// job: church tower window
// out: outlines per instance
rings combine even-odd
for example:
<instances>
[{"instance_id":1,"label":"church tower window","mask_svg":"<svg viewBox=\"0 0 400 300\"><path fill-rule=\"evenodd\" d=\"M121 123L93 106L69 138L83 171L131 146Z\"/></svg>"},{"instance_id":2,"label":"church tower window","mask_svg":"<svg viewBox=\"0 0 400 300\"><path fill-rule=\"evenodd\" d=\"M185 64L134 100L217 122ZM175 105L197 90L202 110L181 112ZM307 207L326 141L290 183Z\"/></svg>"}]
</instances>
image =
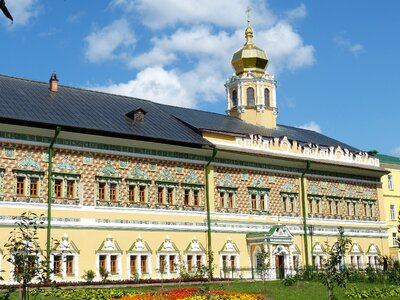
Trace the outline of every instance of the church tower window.
<instances>
[{"instance_id":1,"label":"church tower window","mask_svg":"<svg viewBox=\"0 0 400 300\"><path fill-rule=\"evenodd\" d=\"M264 92L265 104L266 107L270 107L270 92L268 88L265 88Z\"/></svg>"},{"instance_id":2,"label":"church tower window","mask_svg":"<svg viewBox=\"0 0 400 300\"><path fill-rule=\"evenodd\" d=\"M255 104L254 89L252 87L248 87L250 88L247 88L247 106L254 106Z\"/></svg>"},{"instance_id":3,"label":"church tower window","mask_svg":"<svg viewBox=\"0 0 400 300\"><path fill-rule=\"evenodd\" d=\"M236 90L233 90L232 93L232 107L236 107L238 104L238 95Z\"/></svg>"}]
</instances>

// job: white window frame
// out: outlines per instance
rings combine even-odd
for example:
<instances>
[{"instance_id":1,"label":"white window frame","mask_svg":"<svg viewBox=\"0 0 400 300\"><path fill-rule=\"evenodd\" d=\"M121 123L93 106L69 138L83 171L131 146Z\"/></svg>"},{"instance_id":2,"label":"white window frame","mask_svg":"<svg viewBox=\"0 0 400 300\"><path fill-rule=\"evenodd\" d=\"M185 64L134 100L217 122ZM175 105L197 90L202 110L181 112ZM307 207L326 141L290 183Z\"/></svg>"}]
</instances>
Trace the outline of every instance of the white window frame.
<instances>
[{"instance_id":1,"label":"white window frame","mask_svg":"<svg viewBox=\"0 0 400 300\"><path fill-rule=\"evenodd\" d=\"M121 179L119 178L111 178L96 176L96 184L95 182L96 190L95 195L97 204L98 203L105 203L103 202L110 203L120 203L121 201L120 193L121 189ZM101 183L105 183L105 199L100 199L99 196L99 184ZM110 188L111 184L115 184L116 186L116 199L112 201L110 199Z\"/></svg>"},{"instance_id":2,"label":"white window frame","mask_svg":"<svg viewBox=\"0 0 400 300\"><path fill-rule=\"evenodd\" d=\"M252 211L257 211L262 212L269 213L269 191L268 189L248 188L249 193L249 197L250 207ZM254 210L252 206L252 195L256 195L256 209ZM263 201L265 210L261 210L262 204Z\"/></svg>"},{"instance_id":3,"label":"white window frame","mask_svg":"<svg viewBox=\"0 0 400 300\"><path fill-rule=\"evenodd\" d=\"M74 277L77 281L79 278L79 271L78 266L79 268L78 257L78 253L76 252L72 252L69 250L66 251L52 251L50 259L51 266L53 267L54 265L54 257L57 256L61 256L61 278L66 281L67 277ZM69 274L67 274L67 256L71 256L74 257L73 265L73 273ZM56 275L55 273L51 274L51 278L54 279L58 277L60 275Z\"/></svg>"},{"instance_id":4,"label":"white window frame","mask_svg":"<svg viewBox=\"0 0 400 300\"><path fill-rule=\"evenodd\" d=\"M127 198L127 203L132 204L145 204L149 203L150 195L150 185L151 181L147 180L137 180L127 179L126 182L127 182L126 186ZM140 187L145 187L145 202L140 202ZM129 191L131 186L135 187L134 188L134 201L133 203L129 201Z\"/></svg>"},{"instance_id":5,"label":"white window frame","mask_svg":"<svg viewBox=\"0 0 400 300\"><path fill-rule=\"evenodd\" d=\"M388 189L391 191L395 190L394 189L393 177L390 173L388 176Z\"/></svg>"},{"instance_id":6,"label":"white window frame","mask_svg":"<svg viewBox=\"0 0 400 300\"><path fill-rule=\"evenodd\" d=\"M122 277L122 255L120 252L112 251L98 251L96 254L96 275L99 279L100 277L100 256L105 254L106 258L106 269L108 273L109 273L111 278L117 276L120 280ZM111 256L117 256L117 273L111 273Z\"/></svg>"},{"instance_id":7,"label":"white window frame","mask_svg":"<svg viewBox=\"0 0 400 300\"><path fill-rule=\"evenodd\" d=\"M218 197L218 207L223 210L232 210L236 209L237 203L237 189L235 188L231 188L221 187L217 189ZM229 194L232 193L233 195L233 199L232 208L229 207ZM220 196L222 192L224 195L223 206L221 206L221 200L220 202L221 197Z\"/></svg>"},{"instance_id":8,"label":"white window frame","mask_svg":"<svg viewBox=\"0 0 400 300\"><path fill-rule=\"evenodd\" d=\"M157 253L156 262L156 270L160 277L165 274L167 277L171 277L171 275L179 276L180 264L180 255L178 251L173 251L169 252L159 252ZM161 275L160 266L160 256L165 256L166 261L165 262L164 271ZM171 256L173 255L175 256L174 260L175 268L175 272L170 273L170 256Z\"/></svg>"},{"instance_id":9,"label":"white window frame","mask_svg":"<svg viewBox=\"0 0 400 300\"><path fill-rule=\"evenodd\" d=\"M170 183L156 182L156 205L159 206L161 205L162 206L168 207L177 205L177 196L178 184L172 183L173 184ZM172 202L173 203L168 203L168 189L169 189L171 188L173 189ZM159 188L163 188L163 201L161 204L159 201L158 194Z\"/></svg>"},{"instance_id":10,"label":"white window frame","mask_svg":"<svg viewBox=\"0 0 400 300\"><path fill-rule=\"evenodd\" d=\"M131 252L127 254L127 272L128 276L132 276L132 271L130 261L131 261L131 257L136 256L136 266L135 264L136 271L140 279L143 275L151 277L151 270L152 266L151 259L151 254L147 252ZM147 270L144 274L141 265L141 261L143 256L147 257L146 266Z\"/></svg>"},{"instance_id":11,"label":"white window frame","mask_svg":"<svg viewBox=\"0 0 400 300\"><path fill-rule=\"evenodd\" d=\"M182 205L186 207L196 208L197 207L203 207L204 205L204 190L203 186L198 185L200 186L184 184L182 186ZM195 206L194 203L194 191L198 191L199 195L199 205ZM185 190L189 190L189 204L185 204Z\"/></svg>"},{"instance_id":12,"label":"white window frame","mask_svg":"<svg viewBox=\"0 0 400 300\"><path fill-rule=\"evenodd\" d=\"M189 272L188 260L188 256L191 255L192 257L196 257L196 259L192 259L192 263L191 268L192 266L192 272L191 270L190 274L198 272L197 271L197 257L200 256L201 258L201 266L205 266L206 264L206 254L203 252L185 252L184 257L184 266L186 271Z\"/></svg>"},{"instance_id":13,"label":"white window frame","mask_svg":"<svg viewBox=\"0 0 400 300\"><path fill-rule=\"evenodd\" d=\"M390 210L391 220L396 220L396 214L395 205L390 205Z\"/></svg>"}]
</instances>

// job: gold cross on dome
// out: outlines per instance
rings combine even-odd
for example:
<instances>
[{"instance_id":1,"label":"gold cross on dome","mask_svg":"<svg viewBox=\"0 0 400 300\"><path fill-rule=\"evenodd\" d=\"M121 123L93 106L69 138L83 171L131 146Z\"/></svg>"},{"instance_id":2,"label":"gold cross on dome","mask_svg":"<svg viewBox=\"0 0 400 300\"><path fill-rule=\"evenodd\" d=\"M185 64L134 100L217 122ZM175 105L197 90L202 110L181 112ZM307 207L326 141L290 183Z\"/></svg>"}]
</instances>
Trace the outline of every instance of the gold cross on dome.
<instances>
[{"instance_id":1,"label":"gold cross on dome","mask_svg":"<svg viewBox=\"0 0 400 300\"><path fill-rule=\"evenodd\" d=\"M250 6L248 6L246 10L247 16L247 22L250 23L250 14L251 10L252 10Z\"/></svg>"}]
</instances>

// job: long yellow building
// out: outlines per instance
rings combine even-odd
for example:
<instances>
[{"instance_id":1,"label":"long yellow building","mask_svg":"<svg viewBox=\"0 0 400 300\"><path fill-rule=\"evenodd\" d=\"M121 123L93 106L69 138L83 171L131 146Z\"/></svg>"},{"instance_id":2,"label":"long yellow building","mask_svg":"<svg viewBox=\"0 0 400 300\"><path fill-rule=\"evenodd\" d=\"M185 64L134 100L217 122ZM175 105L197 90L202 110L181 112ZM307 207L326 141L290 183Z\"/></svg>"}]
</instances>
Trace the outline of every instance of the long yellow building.
<instances>
[{"instance_id":1,"label":"long yellow building","mask_svg":"<svg viewBox=\"0 0 400 300\"><path fill-rule=\"evenodd\" d=\"M145 100L108 94L59 85L54 73L50 80L51 84L1 75L0 80L0 246L5 244L16 217L27 211L46 214L50 159L53 165L50 181L52 185L52 237L60 241L60 245L52 251L53 280L80 280L85 271L94 270L99 280L101 268L107 269L112 279L177 277L182 269L193 274L200 265L207 265L207 250L213 251L214 276L256 277L257 254L264 248L269 251L271 264L270 278L282 277L307 263L318 269L326 256L328 243L331 247L340 234L352 238L353 244L343 263L360 267L378 264L380 255L388 253L388 238L380 179L386 172L377 159L358 149L316 132L277 124L276 80L267 71L268 58L265 52L254 45L251 25L245 31L245 44L233 55L232 64L236 73L226 81L227 115L159 104ZM13 265L2 259L1 266L6 272L4 278L9 282L13 282ZM58 126L61 130L54 144L54 155L49 156L49 148ZM40 234L45 248L46 234L44 229Z\"/></svg>"},{"instance_id":2,"label":"long yellow building","mask_svg":"<svg viewBox=\"0 0 400 300\"><path fill-rule=\"evenodd\" d=\"M400 256L398 240L399 213L400 207L400 158L382 154L377 154L376 157L380 159L381 164L389 173L384 175L382 178L382 185L384 205L384 209L386 213L386 224L388 228L388 234L389 256L393 261L399 260Z\"/></svg>"}]
</instances>

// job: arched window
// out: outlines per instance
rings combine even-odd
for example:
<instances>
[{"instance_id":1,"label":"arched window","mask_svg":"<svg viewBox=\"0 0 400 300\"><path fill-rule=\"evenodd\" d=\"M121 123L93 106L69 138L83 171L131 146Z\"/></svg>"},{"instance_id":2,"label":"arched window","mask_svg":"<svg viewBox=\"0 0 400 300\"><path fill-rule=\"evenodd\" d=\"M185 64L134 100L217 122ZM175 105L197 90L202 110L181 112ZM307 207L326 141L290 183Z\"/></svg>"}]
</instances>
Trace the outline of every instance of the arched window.
<instances>
[{"instance_id":1,"label":"arched window","mask_svg":"<svg viewBox=\"0 0 400 300\"><path fill-rule=\"evenodd\" d=\"M270 92L268 88L265 88L264 93L265 105L268 107L270 107Z\"/></svg>"},{"instance_id":2,"label":"arched window","mask_svg":"<svg viewBox=\"0 0 400 300\"><path fill-rule=\"evenodd\" d=\"M237 92L238 91L234 90L232 92L232 107L236 107L238 102Z\"/></svg>"},{"instance_id":3,"label":"arched window","mask_svg":"<svg viewBox=\"0 0 400 300\"><path fill-rule=\"evenodd\" d=\"M247 88L247 106L253 106L255 105L254 90L252 87L248 87L250 88Z\"/></svg>"}]
</instances>

